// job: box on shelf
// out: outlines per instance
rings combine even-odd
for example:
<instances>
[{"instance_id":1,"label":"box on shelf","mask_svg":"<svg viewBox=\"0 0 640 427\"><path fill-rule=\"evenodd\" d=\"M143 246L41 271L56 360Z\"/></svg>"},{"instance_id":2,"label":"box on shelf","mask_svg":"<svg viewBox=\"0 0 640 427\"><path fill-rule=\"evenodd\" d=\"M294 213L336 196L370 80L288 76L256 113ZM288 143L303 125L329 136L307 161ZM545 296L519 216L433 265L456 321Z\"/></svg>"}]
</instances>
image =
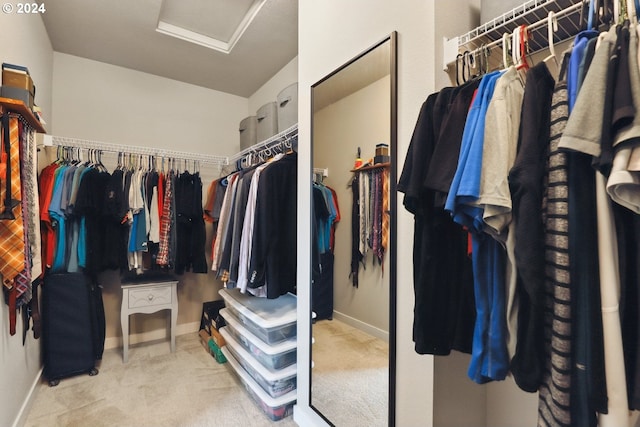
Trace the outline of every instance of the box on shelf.
<instances>
[{"instance_id":1,"label":"box on shelf","mask_svg":"<svg viewBox=\"0 0 640 427\"><path fill-rule=\"evenodd\" d=\"M240 141L240 149L243 150L257 143L257 116L250 116L241 120L239 125Z\"/></svg>"},{"instance_id":2,"label":"box on shelf","mask_svg":"<svg viewBox=\"0 0 640 427\"><path fill-rule=\"evenodd\" d=\"M244 370L229 351L226 346L221 350L227 359L229 364L242 382L249 395L268 417L273 421L278 421L292 415L297 395L295 390L276 398L269 396Z\"/></svg>"},{"instance_id":3,"label":"box on shelf","mask_svg":"<svg viewBox=\"0 0 640 427\"><path fill-rule=\"evenodd\" d=\"M20 100L32 110L34 106L35 90L35 86L27 68L23 66L6 63L2 63L2 87L0 90L0 96L7 98Z\"/></svg>"},{"instance_id":4,"label":"box on shelf","mask_svg":"<svg viewBox=\"0 0 640 427\"><path fill-rule=\"evenodd\" d=\"M296 297L291 294L283 295L276 299L259 298L248 294L243 294L237 289L222 289L218 292L224 299L226 309L232 313L248 330L268 344L275 344L296 336L296 322L297 318L296 307Z\"/></svg>"},{"instance_id":5,"label":"box on shelf","mask_svg":"<svg viewBox=\"0 0 640 427\"><path fill-rule=\"evenodd\" d=\"M276 398L292 391L296 389L296 382L297 374L296 365L290 365L284 369L276 370L265 367L258 361L227 332L226 327L219 330L227 343L226 349L229 350L235 359L254 380L272 397Z\"/></svg>"},{"instance_id":6,"label":"box on shelf","mask_svg":"<svg viewBox=\"0 0 640 427\"><path fill-rule=\"evenodd\" d=\"M227 344L224 338L217 329L212 327L210 335L211 335L211 339L215 342L218 347L222 347Z\"/></svg>"},{"instance_id":7,"label":"box on shelf","mask_svg":"<svg viewBox=\"0 0 640 427\"><path fill-rule=\"evenodd\" d=\"M278 114L277 112L278 126L278 132L282 132L294 125L298 122L298 84L297 82L286 87L278 93L277 98Z\"/></svg>"},{"instance_id":8,"label":"box on shelf","mask_svg":"<svg viewBox=\"0 0 640 427\"><path fill-rule=\"evenodd\" d=\"M226 320L227 325L224 329L228 333L264 366L271 369L282 369L296 363L297 353L297 341L295 338L273 345L266 344L248 330L226 309L222 309L221 314Z\"/></svg>"},{"instance_id":9,"label":"box on shelf","mask_svg":"<svg viewBox=\"0 0 640 427\"><path fill-rule=\"evenodd\" d=\"M215 343L212 337L202 328L199 332L200 340L201 338L201 343L206 350L211 354L218 363L225 363L226 359L221 351L219 346Z\"/></svg>"},{"instance_id":10,"label":"box on shelf","mask_svg":"<svg viewBox=\"0 0 640 427\"><path fill-rule=\"evenodd\" d=\"M33 95L28 90L14 87L10 86L4 86L4 85L0 87L0 97L12 99L22 101L28 108L32 109L34 105L34 99Z\"/></svg>"},{"instance_id":11,"label":"box on shelf","mask_svg":"<svg viewBox=\"0 0 640 427\"><path fill-rule=\"evenodd\" d=\"M203 307L201 319L200 329L205 329L211 335L211 327L218 329L224 325L218 325L217 321L220 309L224 307L224 300L215 300L217 301L204 302Z\"/></svg>"},{"instance_id":12,"label":"box on shelf","mask_svg":"<svg viewBox=\"0 0 640 427\"><path fill-rule=\"evenodd\" d=\"M216 361L221 364L227 362L227 360L220 347L219 348L213 340L213 339L208 340L208 344L210 352Z\"/></svg>"},{"instance_id":13,"label":"box on shelf","mask_svg":"<svg viewBox=\"0 0 640 427\"><path fill-rule=\"evenodd\" d=\"M275 101L261 106L256 113L257 124L256 133L257 142L259 143L268 139L278 133L277 105Z\"/></svg>"}]
</instances>

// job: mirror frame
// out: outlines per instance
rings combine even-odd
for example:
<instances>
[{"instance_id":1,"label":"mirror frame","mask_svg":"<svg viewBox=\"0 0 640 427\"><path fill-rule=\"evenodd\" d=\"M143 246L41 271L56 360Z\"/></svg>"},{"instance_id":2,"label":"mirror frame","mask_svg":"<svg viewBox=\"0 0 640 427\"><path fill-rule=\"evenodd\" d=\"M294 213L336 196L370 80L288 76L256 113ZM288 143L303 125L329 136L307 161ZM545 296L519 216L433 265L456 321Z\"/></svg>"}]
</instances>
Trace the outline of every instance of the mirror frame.
<instances>
[{"instance_id":1,"label":"mirror frame","mask_svg":"<svg viewBox=\"0 0 640 427\"><path fill-rule=\"evenodd\" d=\"M318 81L311 86L311 98L310 168L313 172L313 165L314 93L313 89L385 43L390 42L390 133L389 137L390 159L389 189L390 194L389 249L389 354L388 379L388 426L395 426L396 412L396 345L397 263L397 161L398 155L397 132L398 123L397 114L398 97L397 84L397 32L394 31L381 40L368 48ZM308 400L306 404L329 425L333 425L328 418L313 406L311 386L312 382L312 342L311 297L310 295L306 312L309 317L309 341L305 343L299 342L299 349L303 344L308 346L309 361L299 360L298 363L308 363ZM313 178L309 177L308 183L313 183ZM308 283L312 283L312 278L308 277Z\"/></svg>"}]
</instances>

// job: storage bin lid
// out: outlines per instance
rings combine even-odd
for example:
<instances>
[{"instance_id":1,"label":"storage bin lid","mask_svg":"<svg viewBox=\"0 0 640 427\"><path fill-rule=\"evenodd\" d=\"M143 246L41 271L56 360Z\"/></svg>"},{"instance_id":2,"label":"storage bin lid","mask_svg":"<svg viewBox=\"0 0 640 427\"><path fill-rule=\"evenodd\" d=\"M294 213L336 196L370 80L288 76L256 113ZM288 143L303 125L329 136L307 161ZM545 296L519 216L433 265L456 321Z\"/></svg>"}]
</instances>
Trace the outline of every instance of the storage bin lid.
<instances>
[{"instance_id":1,"label":"storage bin lid","mask_svg":"<svg viewBox=\"0 0 640 427\"><path fill-rule=\"evenodd\" d=\"M241 132L253 127L255 128L257 121L257 117L255 116L248 116L240 121L239 126L239 131Z\"/></svg>"},{"instance_id":2,"label":"storage bin lid","mask_svg":"<svg viewBox=\"0 0 640 427\"><path fill-rule=\"evenodd\" d=\"M224 347L221 349L228 362L236 373L240 376L241 380L259 397L261 401L271 408L275 408L286 405L296 400L297 396L297 390L293 390L281 396L275 398L271 396L265 391L250 376L239 364L234 358L230 351Z\"/></svg>"},{"instance_id":3,"label":"storage bin lid","mask_svg":"<svg viewBox=\"0 0 640 427\"><path fill-rule=\"evenodd\" d=\"M297 348L297 340L295 337L276 344L268 344L257 337L239 322L230 312L225 309L221 309L220 312L226 323L230 325L264 353L268 355L275 355L287 352Z\"/></svg>"},{"instance_id":4,"label":"storage bin lid","mask_svg":"<svg viewBox=\"0 0 640 427\"><path fill-rule=\"evenodd\" d=\"M223 327L219 331L225 339L227 345L231 347L235 353L239 355L244 360L264 379L271 383L278 381L285 380L297 375L296 364L290 365L282 369L274 370L266 367L256 360L250 353L246 351L244 347Z\"/></svg>"},{"instance_id":5,"label":"storage bin lid","mask_svg":"<svg viewBox=\"0 0 640 427\"><path fill-rule=\"evenodd\" d=\"M275 328L297 322L297 317L296 308L298 303L294 295L289 293L281 296L275 299L269 299L241 293L238 288L232 289L226 289L224 288L219 290L219 294L224 298L226 304L230 305L237 311L241 313L254 323L259 326L265 329Z\"/></svg>"}]
</instances>

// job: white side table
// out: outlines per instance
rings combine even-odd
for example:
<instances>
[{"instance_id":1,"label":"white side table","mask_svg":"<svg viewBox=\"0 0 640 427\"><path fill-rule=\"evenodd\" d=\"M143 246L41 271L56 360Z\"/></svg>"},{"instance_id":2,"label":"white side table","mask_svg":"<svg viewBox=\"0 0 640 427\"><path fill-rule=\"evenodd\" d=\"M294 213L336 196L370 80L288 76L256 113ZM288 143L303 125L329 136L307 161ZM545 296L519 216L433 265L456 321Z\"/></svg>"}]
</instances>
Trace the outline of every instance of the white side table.
<instances>
[{"instance_id":1,"label":"white side table","mask_svg":"<svg viewBox=\"0 0 640 427\"><path fill-rule=\"evenodd\" d=\"M170 310L171 318L170 328L171 352L175 352L175 334L178 312L177 285L179 281L166 281L162 282L146 282L131 284L126 284L120 285L123 291L121 310L121 323L123 339L123 361L125 364L128 360L129 334L129 315L139 313L149 314L166 309Z\"/></svg>"}]
</instances>

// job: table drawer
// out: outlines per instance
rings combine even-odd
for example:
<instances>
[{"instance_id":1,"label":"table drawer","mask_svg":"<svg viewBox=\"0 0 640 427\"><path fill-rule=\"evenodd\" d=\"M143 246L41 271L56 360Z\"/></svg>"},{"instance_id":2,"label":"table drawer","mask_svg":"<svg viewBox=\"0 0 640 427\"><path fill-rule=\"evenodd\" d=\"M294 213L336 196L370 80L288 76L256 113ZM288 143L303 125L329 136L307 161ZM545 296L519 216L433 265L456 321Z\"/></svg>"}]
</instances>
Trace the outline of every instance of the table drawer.
<instances>
[{"instance_id":1,"label":"table drawer","mask_svg":"<svg viewBox=\"0 0 640 427\"><path fill-rule=\"evenodd\" d=\"M167 305L171 305L172 301L172 289L170 285L169 286L157 287L148 287L136 289L129 289L128 307L130 308L149 307Z\"/></svg>"}]
</instances>

